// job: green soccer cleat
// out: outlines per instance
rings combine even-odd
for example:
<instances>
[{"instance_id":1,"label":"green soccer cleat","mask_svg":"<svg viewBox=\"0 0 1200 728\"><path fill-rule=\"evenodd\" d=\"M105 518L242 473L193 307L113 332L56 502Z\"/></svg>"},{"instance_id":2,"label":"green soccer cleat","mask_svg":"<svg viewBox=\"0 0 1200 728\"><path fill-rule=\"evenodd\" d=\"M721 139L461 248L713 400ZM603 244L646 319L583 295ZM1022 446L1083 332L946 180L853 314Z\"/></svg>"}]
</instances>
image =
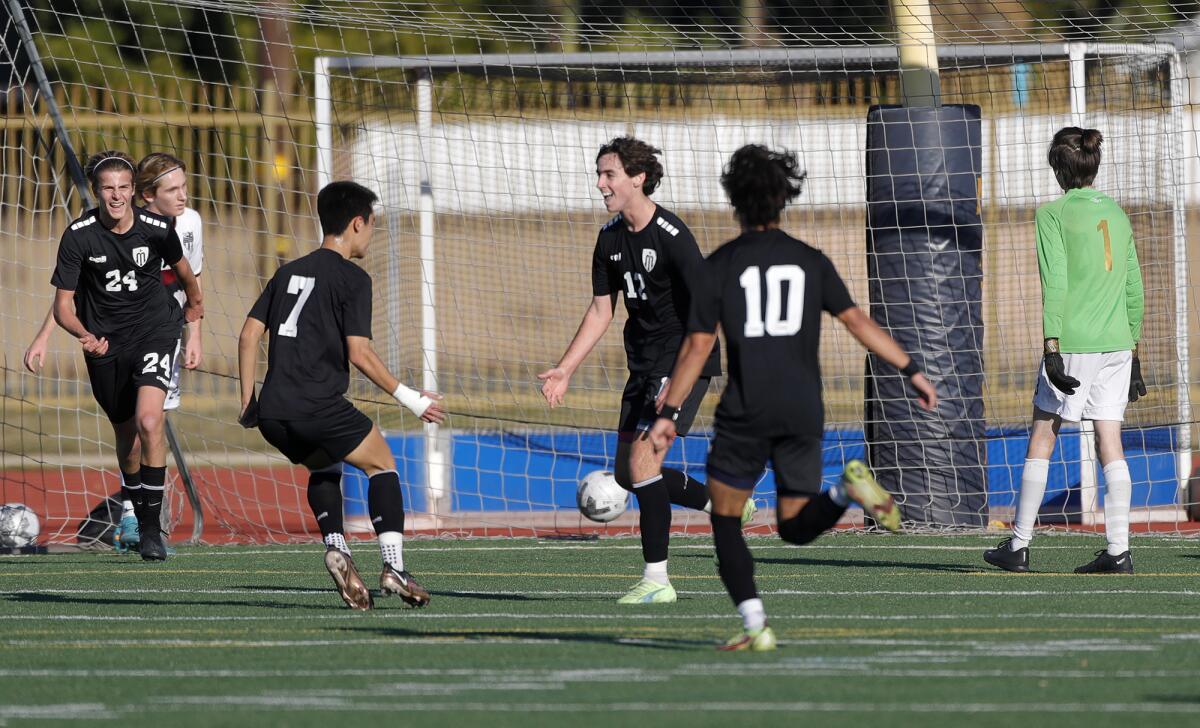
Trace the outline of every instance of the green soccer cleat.
<instances>
[{"instance_id":1,"label":"green soccer cleat","mask_svg":"<svg viewBox=\"0 0 1200 728\"><path fill-rule=\"evenodd\" d=\"M773 631L769 626L765 626L760 629L752 631L744 631L716 648L720 651L744 651L763 652L777 649L777 641Z\"/></svg>"},{"instance_id":2,"label":"green soccer cleat","mask_svg":"<svg viewBox=\"0 0 1200 728\"><path fill-rule=\"evenodd\" d=\"M901 527L899 510L892 496L877 483L870 471L862 461L856 459L847 462L842 478L848 497L862 507L866 514L883 527L894 533L900 532Z\"/></svg>"},{"instance_id":3,"label":"green soccer cleat","mask_svg":"<svg viewBox=\"0 0 1200 728\"><path fill-rule=\"evenodd\" d=\"M126 553L131 551L138 552L140 541L140 533L137 519L132 513L122 517L115 529L113 536L113 543L115 550L119 553Z\"/></svg>"},{"instance_id":4,"label":"green soccer cleat","mask_svg":"<svg viewBox=\"0 0 1200 728\"><path fill-rule=\"evenodd\" d=\"M670 584L662 584L643 578L625 595L618 600L618 604L648 604L673 603L677 601L677 593Z\"/></svg>"},{"instance_id":5,"label":"green soccer cleat","mask_svg":"<svg viewBox=\"0 0 1200 728\"><path fill-rule=\"evenodd\" d=\"M747 499L744 505L741 517L741 525L743 528L752 521L758 509L753 497Z\"/></svg>"}]
</instances>

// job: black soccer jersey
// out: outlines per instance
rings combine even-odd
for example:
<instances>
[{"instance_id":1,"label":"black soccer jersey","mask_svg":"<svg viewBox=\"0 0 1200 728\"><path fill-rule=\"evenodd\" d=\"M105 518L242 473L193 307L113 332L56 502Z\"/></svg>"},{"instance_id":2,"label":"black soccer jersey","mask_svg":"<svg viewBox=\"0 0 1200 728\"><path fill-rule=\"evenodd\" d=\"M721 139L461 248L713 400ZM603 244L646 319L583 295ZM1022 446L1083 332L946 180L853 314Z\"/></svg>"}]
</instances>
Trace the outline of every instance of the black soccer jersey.
<instances>
[{"instance_id":1,"label":"black soccer jersey","mask_svg":"<svg viewBox=\"0 0 1200 728\"><path fill-rule=\"evenodd\" d=\"M605 225L599 234L594 252L592 271L593 296L601 296L623 292L628 317L624 330L624 341L630 373L668 376L672 369L685 332L685 323L690 304L691 281L703 263L703 257L691 232L677 216L658 206L650 223L640 231L631 233L620 214ZM720 376L720 351L715 347L701 375L707 377Z\"/></svg>"},{"instance_id":2,"label":"black soccer jersey","mask_svg":"<svg viewBox=\"0 0 1200 728\"><path fill-rule=\"evenodd\" d=\"M260 417L284 420L315 419L342 403L349 384L349 359L345 338L351 335L371 338L372 280L366 272L333 250L320 248L279 268L249 312L249 316L263 322L269 333L268 368L259 401Z\"/></svg>"},{"instance_id":3,"label":"black soccer jersey","mask_svg":"<svg viewBox=\"0 0 1200 728\"><path fill-rule=\"evenodd\" d=\"M689 331L714 332L720 323L728 348L729 381L715 413L718 428L726 426L764 437L791 435L822 435L823 409L818 352L822 310L838 315L855 304L831 261L821 252L779 230L746 233L720 247L706 260L701 276L703 282L695 296L688 323Z\"/></svg>"},{"instance_id":4,"label":"black soccer jersey","mask_svg":"<svg viewBox=\"0 0 1200 728\"><path fill-rule=\"evenodd\" d=\"M172 266L183 257L182 247L169 219L144 210L135 210L133 226L124 234L113 233L100 222L98 210L93 209L72 223L61 238L51 284L58 289L75 291L76 315L91 334L109 339L110 353L116 353L125 343L141 340L168 331L178 332L183 322L182 310L171 298L161 279L160 270L164 262Z\"/></svg>"}]
</instances>

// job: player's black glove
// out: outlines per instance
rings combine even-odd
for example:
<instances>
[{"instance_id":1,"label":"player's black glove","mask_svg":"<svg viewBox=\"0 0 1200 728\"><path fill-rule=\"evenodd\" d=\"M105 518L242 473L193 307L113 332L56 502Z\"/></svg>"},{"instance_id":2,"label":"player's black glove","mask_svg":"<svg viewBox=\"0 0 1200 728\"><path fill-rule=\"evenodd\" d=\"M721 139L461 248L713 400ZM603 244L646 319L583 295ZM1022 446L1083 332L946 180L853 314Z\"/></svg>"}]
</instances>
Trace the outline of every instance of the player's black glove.
<instances>
[{"instance_id":1,"label":"player's black glove","mask_svg":"<svg viewBox=\"0 0 1200 728\"><path fill-rule=\"evenodd\" d=\"M1128 401L1132 403L1137 401L1141 397L1147 395L1147 390L1142 376L1139 357L1135 355L1132 360L1131 377Z\"/></svg>"},{"instance_id":2,"label":"player's black glove","mask_svg":"<svg viewBox=\"0 0 1200 728\"><path fill-rule=\"evenodd\" d=\"M1052 385L1066 395L1073 395L1080 383L1077 379L1066 374L1064 362L1058 351L1044 353L1044 364L1048 378Z\"/></svg>"}]
</instances>

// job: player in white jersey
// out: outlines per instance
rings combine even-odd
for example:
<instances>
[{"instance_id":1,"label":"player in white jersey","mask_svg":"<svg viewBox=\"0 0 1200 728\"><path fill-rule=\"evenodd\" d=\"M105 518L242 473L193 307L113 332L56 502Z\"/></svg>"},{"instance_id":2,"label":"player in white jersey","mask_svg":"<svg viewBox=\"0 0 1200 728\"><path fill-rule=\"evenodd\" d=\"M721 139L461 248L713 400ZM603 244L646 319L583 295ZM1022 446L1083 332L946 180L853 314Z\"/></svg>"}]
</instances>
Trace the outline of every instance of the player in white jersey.
<instances>
[{"instance_id":1,"label":"player in white jersey","mask_svg":"<svg viewBox=\"0 0 1200 728\"><path fill-rule=\"evenodd\" d=\"M155 152L144 157L137 165L135 172L136 197L142 199L143 209L174 220L176 234L199 285L203 262L203 244L202 223L199 212L187 206L186 164L169 153ZM197 320L185 326L184 357L174 356L169 388L163 407L165 411L177 409L180 403L180 366L190 369L198 367L202 357L201 321ZM51 334L56 327L52 306L41 328L25 352L24 363L28 370L36 373L43 364ZM132 501L123 497L121 521L114 534L114 545L122 551L136 547L141 539ZM162 269L163 283L182 308L186 303L186 295L172 268L164 263Z\"/></svg>"}]
</instances>

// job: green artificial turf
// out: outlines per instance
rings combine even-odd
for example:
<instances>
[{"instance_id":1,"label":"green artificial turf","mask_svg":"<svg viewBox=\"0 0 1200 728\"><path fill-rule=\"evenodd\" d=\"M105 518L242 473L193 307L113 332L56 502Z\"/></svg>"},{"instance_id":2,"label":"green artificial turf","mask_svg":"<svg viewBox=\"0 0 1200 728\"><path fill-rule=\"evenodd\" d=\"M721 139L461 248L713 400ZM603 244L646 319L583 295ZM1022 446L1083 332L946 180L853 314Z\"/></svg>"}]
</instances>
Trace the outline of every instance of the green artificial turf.
<instances>
[{"instance_id":1,"label":"green artificial turf","mask_svg":"<svg viewBox=\"0 0 1200 728\"><path fill-rule=\"evenodd\" d=\"M641 574L637 541L421 540L406 544L406 566L434 595L429 608L409 610L397 600L380 600L372 613L344 609L324 569L319 546L183 548L164 565L104 552L0 557L0 725L352 726L387 720L389 725L700 725L1141 726L1196 725L1200 715L1200 541L1134 536L1135 576L1076 576L1069 572L1104 544L1099 536L1050 535L1033 544L1031 575L1003 574L982 563L980 553L997 539L983 536L887 536L838 532L800 549L770 538L752 538L759 588L781 648L771 653L717 653L713 646L737 632L741 624L715 573L709 538L674 538L670 566L680 601L673 605L619 606L614 602ZM372 542L355 543L356 559L369 586L376 586L380 559Z\"/></svg>"}]
</instances>

